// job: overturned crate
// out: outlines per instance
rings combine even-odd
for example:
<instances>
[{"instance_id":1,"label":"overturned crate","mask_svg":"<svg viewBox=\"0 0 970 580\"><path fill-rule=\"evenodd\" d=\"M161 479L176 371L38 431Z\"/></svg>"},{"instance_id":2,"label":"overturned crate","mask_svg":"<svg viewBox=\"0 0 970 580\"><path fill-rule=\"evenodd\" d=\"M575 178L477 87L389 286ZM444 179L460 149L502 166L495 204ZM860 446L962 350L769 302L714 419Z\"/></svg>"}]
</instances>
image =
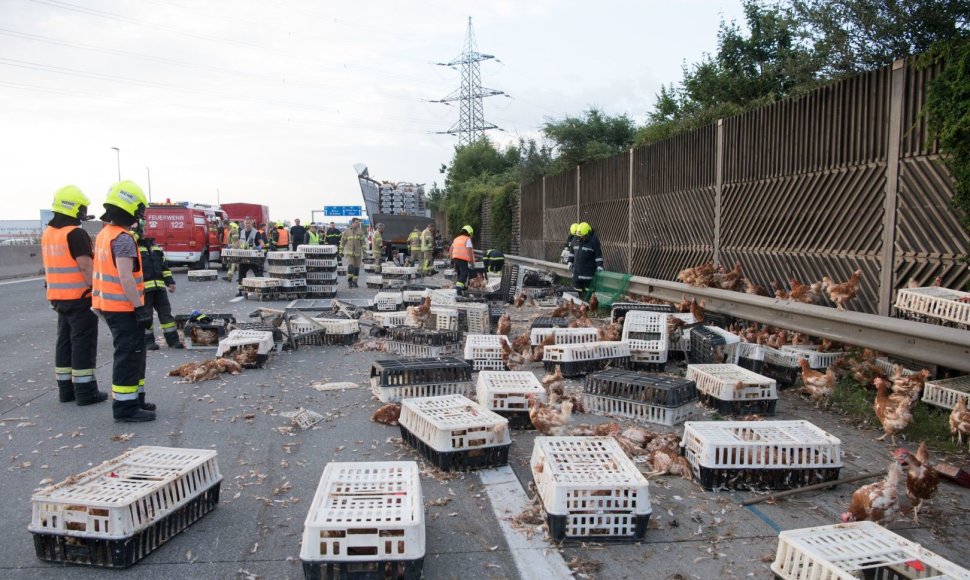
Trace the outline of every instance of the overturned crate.
<instances>
[{"instance_id":1,"label":"overturned crate","mask_svg":"<svg viewBox=\"0 0 970 580\"><path fill-rule=\"evenodd\" d=\"M695 476L705 489L788 489L836 480L842 466L841 441L806 420L791 421L690 421L685 424L681 445Z\"/></svg>"},{"instance_id":2,"label":"overturned crate","mask_svg":"<svg viewBox=\"0 0 970 580\"><path fill-rule=\"evenodd\" d=\"M507 370L506 362L507 358L506 349L512 349L507 337L500 335L476 334L468 334L465 339L464 358L472 364L474 370L478 371L487 370Z\"/></svg>"},{"instance_id":3,"label":"overturned crate","mask_svg":"<svg viewBox=\"0 0 970 580\"><path fill-rule=\"evenodd\" d=\"M387 352L412 357L423 357L428 358L457 355L461 352L461 332L456 330L429 330L421 328L405 327L393 327L388 330Z\"/></svg>"},{"instance_id":4,"label":"overturned crate","mask_svg":"<svg viewBox=\"0 0 970 580\"><path fill-rule=\"evenodd\" d=\"M407 398L435 396L455 394L471 395L473 388L471 376L472 372L470 365L461 359L449 357L439 358L406 358L391 360L377 360L372 365L370 375L372 393L383 403L399 402Z\"/></svg>"},{"instance_id":5,"label":"overturned crate","mask_svg":"<svg viewBox=\"0 0 970 580\"><path fill-rule=\"evenodd\" d=\"M230 330L228 336L220 341L218 347L216 357L232 357L245 368L262 368L275 348L272 332L247 330Z\"/></svg>"},{"instance_id":6,"label":"overturned crate","mask_svg":"<svg viewBox=\"0 0 970 580\"><path fill-rule=\"evenodd\" d=\"M434 397L412 398L403 400L399 423L403 440L439 469L446 471L459 471L501 466L508 464L508 454L511 443L508 420L461 395L447 395Z\"/></svg>"},{"instance_id":7,"label":"overturned crate","mask_svg":"<svg viewBox=\"0 0 970 580\"><path fill-rule=\"evenodd\" d=\"M29 530L32 534L37 557L45 561L111 568L123 568L131 566L214 509L218 503L222 476L219 470L216 451L148 446L142 446L34 494L32 498L33 513Z\"/></svg>"},{"instance_id":8,"label":"overturned crate","mask_svg":"<svg viewBox=\"0 0 970 580\"><path fill-rule=\"evenodd\" d=\"M613 369L587 375L584 385L583 406L589 412L602 415L615 416L646 422L673 426L687 420L693 415L698 397L697 391L693 381L671 375L643 373Z\"/></svg>"},{"instance_id":9,"label":"overturned crate","mask_svg":"<svg viewBox=\"0 0 970 580\"><path fill-rule=\"evenodd\" d=\"M631 352L631 362L633 367L642 370L663 371L668 358L669 347L668 330L668 313L638 310L628 312L624 319L622 335L622 339L629 344Z\"/></svg>"},{"instance_id":10,"label":"overturned crate","mask_svg":"<svg viewBox=\"0 0 970 580\"><path fill-rule=\"evenodd\" d=\"M490 371L486 370L479 373L477 384L477 400L484 407L508 419L511 428L528 429L534 428L529 417L529 396L535 396L539 402L545 403L548 399L546 391L533 372L527 371Z\"/></svg>"},{"instance_id":11,"label":"overturned crate","mask_svg":"<svg viewBox=\"0 0 970 580\"><path fill-rule=\"evenodd\" d=\"M374 309L377 311L396 311L401 309L403 305L403 298L401 292L382 292L377 293L374 298Z\"/></svg>"},{"instance_id":12,"label":"overturned crate","mask_svg":"<svg viewBox=\"0 0 970 580\"><path fill-rule=\"evenodd\" d=\"M905 313L907 317L919 321L936 323L966 329L970 326L970 293L938 287L923 287L925 288L902 289L898 291L894 306L896 310Z\"/></svg>"},{"instance_id":13,"label":"overturned crate","mask_svg":"<svg viewBox=\"0 0 970 580\"><path fill-rule=\"evenodd\" d=\"M184 345L186 349L204 350L205 349L217 349L219 345L219 341L226 337L228 329L229 320L207 317L208 322L203 322L195 320L186 323L183 330Z\"/></svg>"},{"instance_id":14,"label":"overturned crate","mask_svg":"<svg viewBox=\"0 0 970 580\"><path fill-rule=\"evenodd\" d=\"M355 343L359 338L360 328L358 320L334 317L310 317L300 313L291 316L287 323L289 337L292 345L338 345L349 346Z\"/></svg>"},{"instance_id":15,"label":"overturned crate","mask_svg":"<svg viewBox=\"0 0 970 580\"><path fill-rule=\"evenodd\" d=\"M554 372L556 365L560 367L562 374L566 377L576 377L608 368L629 368L631 361L630 344L623 342L613 342L600 341L588 343L557 345L551 345L544 347L543 361L546 372Z\"/></svg>"},{"instance_id":16,"label":"overturned crate","mask_svg":"<svg viewBox=\"0 0 970 580\"><path fill-rule=\"evenodd\" d=\"M962 398L964 404L970 407L970 376L962 376L954 378L930 381L925 382L922 398L923 402L939 407L950 410L954 408Z\"/></svg>"},{"instance_id":17,"label":"overturned crate","mask_svg":"<svg viewBox=\"0 0 970 580\"><path fill-rule=\"evenodd\" d=\"M644 537L652 511L647 480L612 437L536 437L530 463L538 494L546 513L550 536L557 541L572 539L587 541L635 541Z\"/></svg>"},{"instance_id":18,"label":"overturned crate","mask_svg":"<svg viewBox=\"0 0 970 580\"><path fill-rule=\"evenodd\" d=\"M863 521L816 527L781 531L775 558L770 567L779 580L852 580L863 578L876 580L935 579L970 579L970 571L873 522Z\"/></svg>"},{"instance_id":19,"label":"overturned crate","mask_svg":"<svg viewBox=\"0 0 970 580\"><path fill-rule=\"evenodd\" d=\"M305 521L300 557L302 561L305 579L312 580L359 577L420 580L426 548L423 498L417 463L409 461L379 462L328 463L324 470Z\"/></svg>"},{"instance_id":20,"label":"overturned crate","mask_svg":"<svg viewBox=\"0 0 970 580\"><path fill-rule=\"evenodd\" d=\"M706 405L725 415L767 414L774 415L778 397L776 381L736 365L728 364L712 364L708 365L687 365L686 379L694 381L701 401Z\"/></svg>"}]
</instances>

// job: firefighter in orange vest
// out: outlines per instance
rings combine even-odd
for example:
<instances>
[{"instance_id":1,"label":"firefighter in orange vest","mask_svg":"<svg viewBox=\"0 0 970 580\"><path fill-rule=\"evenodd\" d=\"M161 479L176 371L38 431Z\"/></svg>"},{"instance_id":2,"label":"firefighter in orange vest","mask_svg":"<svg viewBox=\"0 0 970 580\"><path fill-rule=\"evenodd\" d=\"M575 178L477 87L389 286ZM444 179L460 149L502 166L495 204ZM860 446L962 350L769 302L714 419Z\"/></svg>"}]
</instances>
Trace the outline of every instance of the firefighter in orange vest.
<instances>
[{"instance_id":1,"label":"firefighter in orange vest","mask_svg":"<svg viewBox=\"0 0 970 580\"><path fill-rule=\"evenodd\" d=\"M82 406L102 402L107 399L107 394L99 390L95 374L98 331L98 318L91 310L91 296L93 255L90 237L80 225L83 220L91 219L86 213L91 201L75 186L69 184L55 193L52 209L54 215L42 234L42 258L45 271L47 297L57 314L57 338L55 348L55 374L60 402L75 402Z\"/></svg>"},{"instance_id":2,"label":"firefighter in orange vest","mask_svg":"<svg viewBox=\"0 0 970 580\"><path fill-rule=\"evenodd\" d=\"M114 351L112 376L113 418L120 422L142 422L155 420L155 405L144 400L146 352L143 329L152 321L152 313L145 308L143 300L144 284L140 252L129 230L134 223L143 216L147 200L140 187L131 181L122 181L111 186L104 203L105 213L101 218L105 223L95 242L92 307L106 320L113 337Z\"/></svg>"},{"instance_id":3,"label":"firefighter in orange vest","mask_svg":"<svg viewBox=\"0 0 970 580\"><path fill-rule=\"evenodd\" d=\"M289 232L284 226L283 222L277 222L276 228L271 230L270 237L270 249L274 251L289 251Z\"/></svg>"},{"instance_id":4,"label":"firefighter in orange vest","mask_svg":"<svg viewBox=\"0 0 970 580\"><path fill-rule=\"evenodd\" d=\"M459 294L464 294L469 277L471 269L474 265L474 252L472 240L473 228L469 225L464 225L459 234L454 240L451 247L451 257L456 273L456 287Z\"/></svg>"}]
</instances>

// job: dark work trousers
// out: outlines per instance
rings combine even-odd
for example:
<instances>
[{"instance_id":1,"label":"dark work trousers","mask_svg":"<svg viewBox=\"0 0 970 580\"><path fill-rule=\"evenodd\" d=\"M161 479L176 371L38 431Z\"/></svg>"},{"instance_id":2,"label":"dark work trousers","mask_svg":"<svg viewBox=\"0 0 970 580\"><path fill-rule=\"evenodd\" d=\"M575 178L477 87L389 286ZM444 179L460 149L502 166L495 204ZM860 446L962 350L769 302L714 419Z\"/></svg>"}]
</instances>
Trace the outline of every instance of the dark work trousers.
<instances>
[{"instance_id":1,"label":"dark work trousers","mask_svg":"<svg viewBox=\"0 0 970 580\"><path fill-rule=\"evenodd\" d=\"M55 351L55 372L58 382L73 383L93 382L95 375L98 329L98 318L91 310L91 298L74 300L52 301L53 305L58 317L57 326L57 337Z\"/></svg>"},{"instance_id":2,"label":"dark work trousers","mask_svg":"<svg viewBox=\"0 0 970 580\"><path fill-rule=\"evenodd\" d=\"M458 259L453 259L453 264L456 271L456 286L458 289L462 289L466 288L470 274L470 265L467 261Z\"/></svg>"},{"instance_id":3,"label":"dark work trousers","mask_svg":"<svg viewBox=\"0 0 970 580\"><path fill-rule=\"evenodd\" d=\"M144 295L144 307L150 312L154 309L158 317L162 331L169 346L178 343L178 337L175 319L172 314L172 309L167 290L158 290L146 291ZM154 341L154 334L153 332L154 320L145 327L145 338L146 344Z\"/></svg>"},{"instance_id":4,"label":"dark work trousers","mask_svg":"<svg viewBox=\"0 0 970 580\"><path fill-rule=\"evenodd\" d=\"M249 264L245 263L241 263L238 265L239 271L239 289L242 290L242 281L246 276L249 271L253 271L255 276L263 276L263 270L262 265Z\"/></svg>"},{"instance_id":5,"label":"dark work trousers","mask_svg":"<svg viewBox=\"0 0 970 580\"><path fill-rule=\"evenodd\" d=\"M580 298L584 298L585 295L592 283L592 278L580 277L574 273L573 278L573 285L578 294Z\"/></svg>"},{"instance_id":6,"label":"dark work trousers","mask_svg":"<svg viewBox=\"0 0 970 580\"><path fill-rule=\"evenodd\" d=\"M112 393L115 400L136 400L139 392L144 392L144 383L146 363L146 352L143 333L144 329L137 322L134 312L102 312L113 335L114 354L112 378Z\"/></svg>"}]
</instances>

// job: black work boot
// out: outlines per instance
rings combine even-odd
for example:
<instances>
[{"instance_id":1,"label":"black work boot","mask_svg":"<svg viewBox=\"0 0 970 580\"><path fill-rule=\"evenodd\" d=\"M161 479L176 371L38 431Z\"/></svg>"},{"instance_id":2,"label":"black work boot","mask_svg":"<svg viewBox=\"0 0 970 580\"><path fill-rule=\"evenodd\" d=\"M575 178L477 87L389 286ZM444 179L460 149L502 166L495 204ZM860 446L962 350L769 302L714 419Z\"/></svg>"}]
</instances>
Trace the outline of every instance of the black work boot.
<instances>
[{"instance_id":1,"label":"black work boot","mask_svg":"<svg viewBox=\"0 0 970 580\"><path fill-rule=\"evenodd\" d=\"M112 407L113 417L116 422L145 422L155 420L156 416L154 412L140 409L138 400L126 400L124 401L114 400Z\"/></svg>"},{"instance_id":2,"label":"black work boot","mask_svg":"<svg viewBox=\"0 0 970 580\"><path fill-rule=\"evenodd\" d=\"M75 401L75 391L73 382L69 380L57 380L59 401L63 403Z\"/></svg>"},{"instance_id":3,"label":"black work boot","mask_svg":"<svg viewBox=\"0 0 970 580\"><path fill-rule=\"evenodd\" d=\"M104 402L108 397L108 393L98 390L98 385L96 381L85 383L78 383L74 385L74 389L76 400L78 406L84 406Z\"/></svg>"},{"instance_id":4,"label":"black work boot","mask_svg":"<svg viewBox=\"0 0 970 580\"><path fill-rule=\"evenodd\" d=\"M138 398L139 408L143 410L151 411L155 411L157 406L153 403L146 402L146 393L139 393Z\"/></svg>"},{"instance_id":5,"label":"black work boot","mask_svg":"<svg viewBox=\"0 0 970 580\"><path fill-rule=\"evenodd\" d=\"M170 349L184 349L184 345L181 341L180 343L177 333L166 333L165 335L166 343Z\"/></svg>"}]
</instances>

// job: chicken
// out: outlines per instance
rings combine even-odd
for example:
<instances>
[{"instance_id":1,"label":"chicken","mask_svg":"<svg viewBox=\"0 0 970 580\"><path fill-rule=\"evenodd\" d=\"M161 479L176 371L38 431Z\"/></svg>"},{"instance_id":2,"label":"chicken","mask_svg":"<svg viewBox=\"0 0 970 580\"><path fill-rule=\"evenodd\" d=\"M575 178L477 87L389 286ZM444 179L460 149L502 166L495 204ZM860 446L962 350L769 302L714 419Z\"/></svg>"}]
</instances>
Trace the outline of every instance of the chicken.
<instances>
[{"instance_id":1,"label":"chicken","mask_svg":"<svg viewBox=\"0 0 970 580\"><path fill-rule=\"evenodd\" d=\"M487 284L487 280L484 275L479 274L472 278L468 282L468 287L471 289L476 289L481 290L485 288Z\"/></svg>"},{"instance_id":2,"label":"chicken","mask_svg":"<svg viewBox=\"0 0 970 580\"><path fill-rule=\"evenodd\" d=\"M806 303L812 303L811 296L812 290L812 286L801 283L793 277L788 279L791 287L789 295L790 300ZM822 287L819 284L819 289Z\"/></svg>"},{"instance_id":3,"label":"chicken","mask_svg":"<svg viewBox=\"0 0 970 580\"><path fill-rule=\"evenodd\" d=\"M527 330L514 339L511 346L514 351L520 354L523 354L531 351L531 337L529 332Z\"/></svg>"},{"instance_id":4,"label":"chicken","mask_svg":"<svg viewBox=\"0 0 970 580\"><path fill-rule=\"evenodd\" d=\"M862 271L857 269L852 274L847 282L835 284L830 277L824 276L822 281L824 289L830 298L836 305L838 310L845 310L844 304L857 296L859 282Z\"/></svg>"},{"instance_id":5,"label":"chicken","mask_svg":"<svg viewBox=\"0 0 970 580\"><path fill-rule=\"evenodd\" d=\"M814 282L809 287L802 300L803 303L819 305L823 302L822 286L823 286L822 282Z\"/></svg>"},{"instance_id":6,"label":"chicken","mask_svg":"<svg viewBox=\"0 0 970 580\"><path fill-rule=\"evenodd\" d=\"M621 426L615 422L610 422L594 426L592 430L594 436L615 436L620 434L622 430Z\"/></svg>"},{"instance_id":7,"label":"chicken","mask_svg":"<svg viewBox=\"0 0 970 580\"><path fill-rule=\"evenodd\" d=\"M828 368L824 373L810 369L809 363L805 358L799 357L798 362L801 369L801 374L803 385L802 392L806 394L818 405L823 404L826 406L830 403L832 395L835 389L837 381L834 369Z\"/></svg>"},{"instance_id":8,"label":"chicken","mask_svg":"<svg viewBox=\"0 0 970 580\"><path fill-rule=\"evenodd\" d=\"M747 278L743 278L744 287L747 294L750 294L760 296L770 297L771 295L767 289L762 286L756 284Z\"/></svg>"},{"instance_id":9,"label":"chicken","mask_svg":"<svg viewBox=\"0 0 970 580\"><path fill-rule=\"evenodd\" d=\"M415 327L424 327L430 319L431 307L431 297L427 296L419 306L408 306L407 311L408 325Z\"/></svg>"},{"instance_id":10,"label":"chicken","mask_svg":"<svg viewBox=\"0 0 970 580\"><path fill-rule=\"evenodd\" d=\"M209 361L187 363L169 372L169 376L178 376L186 380L186 382L193 383L218 378L220 374L227 372L234 375L240 374L242 370L241 365L233 360L225 358L218 358Z\"/></svg>"},{"instance_id":11,"label":"chicken","mask_svg":"<svg viewBox=\"0 0 970 580\"><path fill-rule=\"evenodd\" d=\"M693 480L693 474L691 466L686 458L678 453L667 448L659 448L648 454L648 461L652 468L651 472L644 474L648 477L660 475L678 475L689 481Z\"/></svg>"},{"instance_id":12,"label":"chicken","mask_svg":"<svg viewBox=\"0 0 970 580\"><path fill-rule=\"evenodd\" d=\"M895 450L893 454L897 462L908 467L905 483L906 494L912 505L914 522L919 523L918 514L923 502L931 499L936 494L940 480L938 473L929 463L929 453L925 442L921 442L915 455L910 453L907 449L902 448Z\"/></svg>"},{"instance_id":13,"label":"chicken","mask_svg":"<svg viewBox=\"0 0 970 580\"><path fill-rule=\"evenodd\" d=\"M962 446L964 434L970 436L970 413L967 409L967 398L960 396L949 417L950 433L957 438L959 442Z\"/></svg>"},{"instance_id":14,"label":"chicken","mask_svg":"<svg viewBox=\"0 0 970 580\"><path fill-rule=\"evenodd\" d=\"M517 308L521 308L525 302L528 297L524 290L517 295L514 301L514 306Z\"/></svg>"},{"instance_id":15,"label":"chicken","mask_svg":"<svg viewBox=\"0 0 970 580\"><path fill-rule=\"evenodd\" d=\"M500 317L497 323L497 334L504 335L509 335L512 329L509 315L507 313L503 313Z\"/></svg>"},{"instance_id":16,"label":"chicken","mask_svg":"<svg viewBox=\"0 0 970 580\"><path fill-rule=\"evenodd\" d=\"M588 316L587 305L583 304L580 308L580 313L578 317L574 321L569 324L569 327L574 328L587 328L593 326L592 320Z\"/></svg>"},{"instance_id":17,"label":"chicken","mask_svg":"<svg viewBox=\"0 0 970 580\"><path fill-rule=\"evenodd\" d=\"M231 356L233 360L243 367L252 368L256 366L258 357L258 345L249 344L238 348Z\"/></svg>"},{"instance_id":18,"label":"chicken","mask_svg":"<svg viewBox=\"0 0 970 580\"><path fill-rule=\"evenodd\" d=\"M841 521L844 523L869 520L879 523L889 520L894 516L898 506L898 486L901 468L897 462L893 461L889 466L887 476L884 480L863 486L856 490L852 495L848 511L841 514Z\"/></svg>"},{"instance_id":19,"label":"chicken","mask_svg":"<svg viewBox=\"0 0 970 580\"><path fill-rule=\"evenodd\" d=\"M896 395L908 398L910 410L914 407L920 398L926 380L930 375L930 370L924 369L914 375L904 376L902 372L903 368L901 365L895 365L891 388L894 395Z\"/></svg>"},{"instance_id":20,"label":"chicken","mask_svg":"<svg viewBox=\"0 0 970 580\"><path fill-rule=\"evenodd\" d=\"M678 303L674 305L674 307L678 313L686 313L690 312L690 300L688 300L686 296L682 295L682 300Z\"/></svg>"},{"instance_id":21,"label":"chicken","mask_svg":"<svg viewBox=\"0 0 970 580\"><path fill-rule=\"evenodd\" d=\"M683 333L683 328L686 324L684 320L675 316L667 316L667 330L669 342L673 344L677 343L682 339ZM622 327L621 329L621 338L622 336Z\"/></svg>"},{"instance_id":22,"label":"chicken","mask_svg":"<svg viewBox=\"0 0 970 580\"><path fill-rule=\"evenodd\" d=\"M519 370L524 367L527 362L525 356L515 351L509 343L507 339L500 341L500 345L503 351L502 359L510 370Z\"/></svg>"},{"instance_id":23,"label":"chicken","mask_svg":"<svg viewBox=\"0 0 970 580\"><path fill-rule=\"evenodd\" d=\"M623 325L622 319L618 321L598 329L598 337L600 341L620 341L622 337Z\"/></svg>"},{"instance_id":24,"label":"chicken","mask_svg":"<svg viewBox=\"0 0 970 580\"><path fill-rule=\"evenodd\" d=\"M823 338L820 343L818 350L819 353L825 353L838 351L842 349L842 346L838 343L829 339Z\"/></svg>"},{"instance_id":25,"label":"chicken","mask_svg":"<svg viewBox=\"0 0 970 580\"><path fill-rule=\"evenodd\" d=\"M736 262L733 269L729 271L722 272L715 276L715 284L720 288L724 290L740 291L743 283L742 280L743 277L740 263Z\"/></svg>"},{"instance_id":26,"label":"chicken","mask_svg":"<svg viewBox=\"0 0 970 580\"><path fill-rule=\"evenodd\" d=\"M588 303L589 305L589 310L595 313L599 310L599 301L594 291L591 295Z\"/></svg>"},{"instance_id":27,"label":"chicken","mask_svg":"<svg viewBox=\"0 0 970 580\"><path fill-rule=\"evenodd\" d=\"M561 435L571 420L573 404L570 400L566 400L561 403L558 411L552 406L541 403L535 395L530 395L528 399L529 415L531 421L533 425L540 434L547 435Z\"/></svg>"},{"instance_id":28,"label":"chicken","mask_svg":"<svg viewBox=\"0 0 970 580\"><path fill-rule=\"evenodd\" d=\"M198 346L213 346L217 344L219 340L218 332L216 330L200 328L195 326L191 326L189 334L190 339L193 345Z\"/></svg>"},{"instance_id":29,"label":"chicken","mask_svg":"<svg viewBox=\"0 0 970 580\"><path fill-rule=\"evenodd\" d=\"M715 271L713 262L710 262L691 268L684 269L678 273L677 279L686 284L696 287L710 287L714 277Z\"/></svg>"},{"instance_id":30,"label":"chicken","mask_svg":"<svg viewBox=\"0 0 970 580\"><path fill-rule=\"evenodd\" d=\"M813 344L809 336L801 332L797 332L792 335L791 340L791 344L794 346L801 346Z\"/></svg>"},{"instance_id":31,"label":"chicken","mask_svg":"<svg viewBox=\"0 0 970 580\"><path fill-rule=\"evenodd\" d=\"M705 313L705 301L701 300L699 304L697 303L696 298L692 298L690 302L689 310L691 314L695 317L697 323L703 322Z\"/></svg>"},{"instance_id":32,"label":"chicken","mask_svg":"<svg viewBox=\"0 0 970 580\"><path fill-rule=\"evenodd\" d=\"M561 368L560 365L556 365L555 372L547 374L542 378L541 382L549 394L550 401L559 401L565 395L565 391L564 387L565 383L565 379L561 372Z\"/></svg>"},{"instance_id":33,"label":"chicken","mask_svg":"<svg viewBox=\"0 0 970 580\"><path fill-rule=\"evenodd\" d=\"M390 403L384 405L375 411L371 417L371 421L372 421L386 425L397 426L401 413L401 404Z\"/></svg>"},{"instance_id":34,"label":"chicken","mask_svg":"<svg viewBox=\"0 0 970 580\"><path fill-rule=\"evenodd\" d=\"M544 351L545 347L554 344L556 340L555 335L555 330L549 335L538 345L532 349L531 356L531 360L534 362L542 362L544 355Z\"/></svg>"},{"instance_id":35,"label":"chicken","mask_svg":"<svg viewBox=\"0 0 970 580\"><path fill-rule=\"evenodd\" d=\"M788 344L788 334L786 330L782 329L778 329L776 332L768 334L764 339L764 343L772 348L779 349L787 344Z\"/></svg>"},{"instance_id":36,"label":"chicken","mask_svg":"<svg viewBox=\"0 0 970 580\"><path fill-rule=\"evenodd\" d=\"M883 428L884 434L876 440L882 440L887 436L891 436L893 445L895 445L895 434L905 429L913 418L909 408L908 399L902 399L894 398L889 395L890 390L888 381L880 378L875 378L877 393L874 405L874 411Z\"/></svg>"},{"instance_id":37,"label":"chicken","mask_svg":"<svg viewBox=\"0 0 970 580\"><path fill-rule=\"evenodd\" d=\"M771 282L771 286L774 291L774 295L776 299L788 300L790 296L788 292L781 283L780 281L776 280Z\"/></svg>"}]
</instances>

